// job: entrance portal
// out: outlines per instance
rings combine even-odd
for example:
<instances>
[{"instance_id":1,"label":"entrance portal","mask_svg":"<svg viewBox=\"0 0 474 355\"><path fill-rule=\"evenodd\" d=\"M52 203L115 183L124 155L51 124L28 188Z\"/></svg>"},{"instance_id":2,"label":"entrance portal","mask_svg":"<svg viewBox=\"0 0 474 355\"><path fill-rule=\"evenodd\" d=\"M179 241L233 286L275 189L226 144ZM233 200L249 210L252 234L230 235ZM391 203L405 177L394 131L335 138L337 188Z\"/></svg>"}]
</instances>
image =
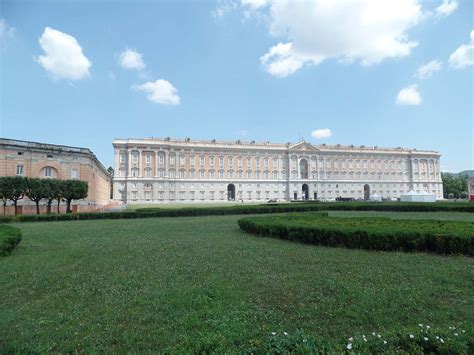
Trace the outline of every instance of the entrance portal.
<instances>
[{"instance_id":1,"label":"entrance portal","mask_svg":"<svg viewBox=\"0 0 474 355\"><path fill-rule=\"evenodd\" d=\"M302 187L302 199L304 200L308 200L309 198L309 188L307 184L303 184Z\"/></svg>"},{"instance_id":2,"label":"entrance portal","mask_svg":"<svg viewBox=\"0 0 474 355\"><path fill-rule=\"evenodd\" d=\"M370 186L367 184L365 184L364 187L364 200L366 200L366 201L370 199Z\"/></svg>"},{"instance_id":3,"label":"entrance portal","mask_svg":"<svg viewBox=\"0 0 474 355\"><path fill-rule=\"evenodd\" d=\"M235 201L235 188L234 184L229 184L227 188L227 195L228 201Z\"/></svg>"}]
</instances>

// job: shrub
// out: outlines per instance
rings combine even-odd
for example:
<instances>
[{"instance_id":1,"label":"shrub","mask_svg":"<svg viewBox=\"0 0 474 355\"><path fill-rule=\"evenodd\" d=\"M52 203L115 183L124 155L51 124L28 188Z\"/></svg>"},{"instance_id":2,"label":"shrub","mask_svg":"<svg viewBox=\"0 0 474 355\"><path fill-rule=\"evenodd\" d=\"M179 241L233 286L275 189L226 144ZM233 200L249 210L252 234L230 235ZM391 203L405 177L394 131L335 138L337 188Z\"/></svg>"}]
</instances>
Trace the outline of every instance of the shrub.
<instances>
[{"instance_id":1,"label":"shrub","mask_svg":"<svg viewBox=\"0 0 474 355\"><path fill-rule=\"evenodd\" d=\"M11 226L5 225L0 225L0 256L4 256L9 255L22 239L22 235L21 231L17 228Z\"/></svg>"},{"instance_id":2,"label":"shrub","mask_svg":"<svg viewBox=\"0 0 474 355\"><path fill-rule=\"evenodd\" d=\"M428 220L394 220L387 218L349 218L327 217L322 214L306 213L274 216L245 218L238 221L240 228L246 232L266 237L271 237L318 245L388 251L418 251L445 254L462 254L470 256L474 255L474 224L467 222L459 222Z\"/></svg>"}]
</instances>

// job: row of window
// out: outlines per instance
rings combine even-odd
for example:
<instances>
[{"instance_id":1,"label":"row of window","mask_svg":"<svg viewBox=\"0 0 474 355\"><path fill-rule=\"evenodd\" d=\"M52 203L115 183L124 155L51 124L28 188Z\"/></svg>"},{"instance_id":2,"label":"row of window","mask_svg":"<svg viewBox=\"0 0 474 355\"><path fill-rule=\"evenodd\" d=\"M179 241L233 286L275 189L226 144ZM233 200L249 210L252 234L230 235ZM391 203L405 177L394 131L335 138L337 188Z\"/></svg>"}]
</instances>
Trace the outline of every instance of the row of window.
<instances>
[{"instance_id":1,"label":"row of window","mask_svg":"<svg viewBox=\"0 0 474 355\"><path fill-rule=\"evenodd\" d=\"M41 175L44 177L56 177L57 173L56 173L54 168L52 167L45 167L41 169ZM17 164L16 167L16 175L19 176L25 176L25 169L23 164ZM73 179L79 179L79 170L76 168L71 168L70 173L70 178Z\"/></svg>"}]
</instances>

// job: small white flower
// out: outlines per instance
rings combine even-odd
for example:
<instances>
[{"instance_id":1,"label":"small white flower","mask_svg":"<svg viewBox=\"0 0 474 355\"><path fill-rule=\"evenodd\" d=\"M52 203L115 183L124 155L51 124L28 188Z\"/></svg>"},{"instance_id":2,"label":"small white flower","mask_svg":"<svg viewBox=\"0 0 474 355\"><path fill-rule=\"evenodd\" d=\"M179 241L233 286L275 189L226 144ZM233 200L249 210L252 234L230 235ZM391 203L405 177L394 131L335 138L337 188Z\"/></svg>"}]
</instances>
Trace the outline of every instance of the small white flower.
<instances>
[{"instance_id":1,"label":"small white flower","mask_svg":"<svg viewBox=\"0 0 474 355\"><path fill-rule=\"evenodd\" d=\"M439 340L439 336L436 336L436 339Z\"/></svg>"},{"instance_id":2,"label":"small white flower","mask_svg":"<svg viewBox=\"0 0 474 355\"><path fill-rule=\"evenodd\" d=\"M456 329L454 327L450 326L449 327L450 330Z\"/></svg>"},{"instance_id":3,"label":"small white flower","mask_svg":"<svg viewBox=\"0 0 474 355\"><path fill-rule=\"evenodd\" d=\"M411 334L408 336L412 339L415 337L413 336L415 335Z\"/></svg>"},{"instance_id":4,"label":"small white flower","mask_svg":"<svg viewBox=\"0 0 474 355\"><path fill-rule=\"evenodd\" d=\"M454 333L455 337L456 336L460 335L458 333Z\"/></svg>"},{"instance_id":5,"label":"small white flower","mask_svg":"<svg viewBox=\"0 0 474 355\"><path fill-rule=\"evenodd\" d=\"M385 346L387 343L387 341L385 340L383 342Z\"/></svg>"},{"instance_id":6,"label":"small white flower","mask_svg":"<svg viewBox=\"0 0 474 355\"><path fill-rule=\"evenodd\" d=\"M373 334L371 335L376 336L376 333L374 332L371 333Z\"/></svg>"},{"instance_id":7,"label":"small white flower","mask_svg":"<svg viewBox=\"0 0 474 355\"><path fill-rule=\"evenodd\" d=\"M444 342L444 341L441 337L440 340L443 344Z\"/></svg>"},{"instance_id":8,"label":"small white flower","mask_svg":"<svg viewBox=\"0 0 474 355\"><path fill-rule=\"evenodd\" d=\"M418 324L418 326L423 327L423 324Z\"/></svg>"},{"instance_id":9,"label":"small white flower","mask_svg":"<svg viewBox=\"0 0 474 355\"><path fill-rule=\"evenodd\" d=\"M376 337L381 338L381 335L379 334L376 335L378 336Z\"/></svg>"},{"instance_id":10,"label":"small white flower","mask_svg":"<svg viewBox=\"0 0 474 355\"><path fill-rule=\"evenodd\" d=\"M276 332L274 332L270 333L274 336L276 335Z\"/></svg>"},{"instance_id":11,"label":"small white flower","mask_svg":"<svg viewBox=\"0 0 474 355\"><path fill-rule=\"evenodd\" d=\"M465 330L462 330L462 333L465 333Z\"/></svg>"},{"instance_id":12,"label":"small white flower","mask_svg":"<svg viewBox=\"0 0 474 355\"><path fill-rule=\"evenodd\" d=\"M350 350L352 349L352 343L348 343L350 344L347 344L347 349Z\"/></svg>"},{"instance_id":13,"label":"small white flower","mask_svg":"<svg viewBox=\"0 0 474 355\"><path fill-rule=\"evenodd\" d=\"M426 325L426 328L428 329L432 328L428 325Z\"/></svg>"},{"instance_id":14,"label":"small white flower","mask_svg":"<svg viewBox=\"0 0 474 355\"><path fill-rule=\"evenodd\" d=\"M348 340L352 342L353 341L353 337L350 337Z\"/></svg>"},{"instance_id":15,"label":"small white flower","mask_svg":"<svg viewBox=\"0 0 474 355\"><path fill-rule=\"evenodd\" d=\"M428 338L426 337L422 338L426 341L428 341Z\"/></svg>"},{"instance_id":16,"label":"small white flower","mask_svg":"<svg viewBox=\"0 0 474 355\"><path fill-rule=\"evenodd\" d=\"M284 332L284 335L287 336L289 334L286 332Z\"/></svg>"}]
</instances>

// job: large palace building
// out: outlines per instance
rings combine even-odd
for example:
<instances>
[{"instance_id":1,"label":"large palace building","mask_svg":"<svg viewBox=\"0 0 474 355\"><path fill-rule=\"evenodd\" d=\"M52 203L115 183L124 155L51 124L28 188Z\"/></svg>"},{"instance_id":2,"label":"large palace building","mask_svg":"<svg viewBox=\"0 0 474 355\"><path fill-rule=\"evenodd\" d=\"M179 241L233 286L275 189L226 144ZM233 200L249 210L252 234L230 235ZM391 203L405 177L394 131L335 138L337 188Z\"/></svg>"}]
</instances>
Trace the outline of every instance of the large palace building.
<instances>
[{"instance_id":1,"label":"large palace building","mask_svg":"<svg viewBox=\"0 0 474 355\"><path fill-rule=\"evenodd\" d=\"M300 200L304 199L330 200L340 197L368 200L373 195L394 200L409 191L426 192L441 200L443 192L440 170L440 153L433 151L423 151L414 149L332 145L315 145L305 142L281 144L266 142L197 141L187 138L183 140L148 138L144 139L117 139L113 141L115 157L114 199L132 204L190 202L235 201Z\"/></svg>"},{"instance_id":2,"label":"large palace building","mask_svg":"<svg viewBox=\"0 0 474 355\"><path fill-rule=\"evenodd\" d=\"M0 138L0 176L21 176L39 178L76 179L88 182L88 196L85 200L73 201L73 210L78 212L99 210L110 202L110 183L111 178L109 173L96 157L90 149L25 141L10 139ZM34 204L26 197L19 201L20 213L34 213ZM47 208L42 204L42 209Z\"/></svg>"}]
</instances>

